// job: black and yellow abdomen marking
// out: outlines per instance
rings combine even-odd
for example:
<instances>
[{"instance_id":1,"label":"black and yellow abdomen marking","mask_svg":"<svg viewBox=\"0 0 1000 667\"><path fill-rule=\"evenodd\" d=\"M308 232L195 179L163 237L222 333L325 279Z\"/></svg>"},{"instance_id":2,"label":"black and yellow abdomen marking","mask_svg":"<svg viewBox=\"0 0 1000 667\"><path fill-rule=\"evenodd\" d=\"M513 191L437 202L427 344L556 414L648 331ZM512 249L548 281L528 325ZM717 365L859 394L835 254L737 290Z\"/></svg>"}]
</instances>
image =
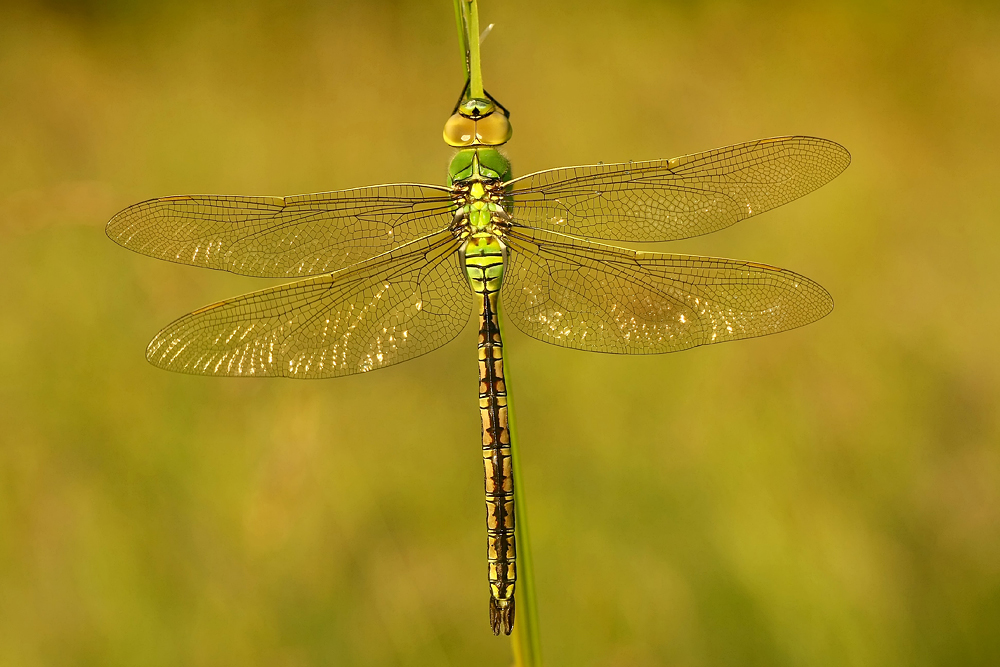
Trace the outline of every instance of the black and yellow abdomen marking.
<instances>
[{"instance_id":1,"label":"black and yellow abdomen marking","mask_svg":"<svg viewBox=\"0 0 1000 667\"><path fill-rule=\"evenodd\" d=\"M471 236L465 248L465 267L471 284L478 297L480 327L478 347L479 355L480 403L487 517L489 583L491 591L490 620L494 634L510 634L514 618L514 590L516 577L515 548L514 486L507 411L507 398L503 367L503 347L497 312L498 295L502 280L504 248L492 234L483 232Z\"/></svg>"}]
</instances>

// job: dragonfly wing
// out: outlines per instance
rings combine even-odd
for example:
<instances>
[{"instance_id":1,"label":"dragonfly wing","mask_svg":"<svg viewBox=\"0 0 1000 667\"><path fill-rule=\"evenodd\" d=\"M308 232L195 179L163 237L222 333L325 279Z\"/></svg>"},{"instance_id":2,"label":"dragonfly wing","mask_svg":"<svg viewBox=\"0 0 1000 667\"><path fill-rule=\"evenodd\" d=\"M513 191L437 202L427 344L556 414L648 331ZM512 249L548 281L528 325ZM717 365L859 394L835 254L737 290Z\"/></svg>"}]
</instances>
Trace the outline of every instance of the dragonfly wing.
<instances>
[{"instance_id":1,"label":"dragonfly wing","mask_svg":"<svg viewBox=\"0 0 1000 667\"><path fill-rule=\"evenodd\" d=\"M507 237L511 261L503 276L502 303L503 313L525 334L552 344L584 350L628 354L646 354L672 352L702 345L765 335L798 327L822 318L834 308L832 298L821 286L800 275L767 265L716 258L639 252L596 244L540 230L513 228Z\"/></svg>"},{"instance_id":2,"label":"dragonfly wing","mask_svg":"<svg viewBox=\"0 0 1000 667\"><path fill-rule=\"evenodd\" d=\"M840 145L824 139L801 136L788 136L755 141L672 159L572 167L541 171L510 181L514 218L518 223L558 232L611 241L651 242L683 239L713 232L791 201L821 187L848 167L851 155Z\"/></svg>"},{"instance_id":3,"label":"dragonfly wing","mask_svg":"<svg viewBox=\"0 0 1000 667\"><path fill-rule=\"evenodd\" d=\"M272 277L294 277L333 272L449 226L454 208L448 188L414 184L394 184L288 197L266 197L199 195L168 197L138 203L116 214L107 225L107 235L122 246L156 258L251 276Z\"/></svg>"},{"instance_id":4,"label":"dragonfly wing","mask_svg":"<svg viewBox=\"0 0 1000 667\"><path fill-rule=\"evenodd\" d=\"M420 356L452 340L468 322L471 312L470 288L455 256L459 241L446 230L418 240L390 252L341 271L255 292L205 307L172 323L157 335L147 348L147 359L157 367L186 373L221 376L281 376L299 378L328 378L373 370Z\"/></svg>"}]
</instances>

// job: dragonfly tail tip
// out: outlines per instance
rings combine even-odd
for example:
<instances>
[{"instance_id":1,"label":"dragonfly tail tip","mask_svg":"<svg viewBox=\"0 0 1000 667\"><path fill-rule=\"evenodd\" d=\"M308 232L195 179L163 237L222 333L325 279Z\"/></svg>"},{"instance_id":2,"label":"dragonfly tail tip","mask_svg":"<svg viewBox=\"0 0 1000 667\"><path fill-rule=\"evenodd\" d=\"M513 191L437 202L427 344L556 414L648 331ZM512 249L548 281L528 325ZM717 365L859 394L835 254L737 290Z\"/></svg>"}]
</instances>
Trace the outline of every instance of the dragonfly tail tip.
<instances>
[{"instance_id":1,"label":"dragonfly tail tip","mask_svg":"<svg viewBox=\"0 0 1000 667\"><path fill-rule=\"evenodd\" d=\"M505 600L501 600L491 597L489 605L490 619L491 627L495 635L499 636L501 632L505 635L510 635L513 628L514 616L514 598L511 597Z\"/></svg>"}]
</instances>

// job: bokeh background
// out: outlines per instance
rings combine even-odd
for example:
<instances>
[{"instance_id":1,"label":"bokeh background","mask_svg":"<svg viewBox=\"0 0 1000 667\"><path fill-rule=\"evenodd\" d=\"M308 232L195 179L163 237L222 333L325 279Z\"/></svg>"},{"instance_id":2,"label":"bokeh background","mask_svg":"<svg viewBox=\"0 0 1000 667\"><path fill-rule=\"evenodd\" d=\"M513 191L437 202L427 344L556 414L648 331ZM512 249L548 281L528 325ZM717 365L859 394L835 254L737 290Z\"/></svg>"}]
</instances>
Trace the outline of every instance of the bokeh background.
<instances>
[{"instance_id":1,"label":"bokeh background","mask_svg":"<svg viewBox=\"0 0 1000 667\"><path fill-rule=\"evenodd\" d=\"M823 284L838 302L831 317L784 335L657 357L615 357L562 350L509 331L507 349L515 390L546 664L578 667L670 665L1000 665L1000 230L1000 12L989 2L544 2L482 0L482 22L498 24L483 47L486 87L514 112L510 154L518 173L577 163L668 157L765 136L800 132L839 140L855 160L838 180L802 200L720 233L662 248L750 259L798 270ZM395 181L442 182L450 153L439 134L462 82L451 2L92 2L2 3L0 13L0 665L40 665L507 665L511 646L488 632L474 326L437 353L373 374L330 381L205 379L164 373L146 365L143 348L160 326L197 307L266 283L134 256L105 239L103 225L119 208L149 197L190 192L289 194Z\"/></svg>"}]
</instances>

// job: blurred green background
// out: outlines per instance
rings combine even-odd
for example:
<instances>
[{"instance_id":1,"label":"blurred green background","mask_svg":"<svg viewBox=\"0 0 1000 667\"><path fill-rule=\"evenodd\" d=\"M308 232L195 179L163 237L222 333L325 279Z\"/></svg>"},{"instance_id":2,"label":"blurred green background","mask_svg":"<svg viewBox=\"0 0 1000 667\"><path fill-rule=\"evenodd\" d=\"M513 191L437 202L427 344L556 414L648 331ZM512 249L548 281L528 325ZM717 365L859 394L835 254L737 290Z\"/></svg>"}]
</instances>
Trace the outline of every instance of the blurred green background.
<instances>
[{"instance_id":1,"label":"blurred green background","mask_svg":"<svg viewBox=\"0 0 1000 667\"><path fill-rule=\"evenodd\" d=\"M658 357L616 357L567 351L508 332L547 665L582 666L713 665L1000 665L1000 251L1000 13L994 5L954 2L543 2L481 0L482 23L497 23L483 52L486 87L513 111L514 139L507 147L518 173L576 163L669 157L765 136L803 132L840 141L855 160L838 180L799 201L715 235L662 247L673 251L753 259L803 272L833 293L838 308L818 324L781 335ZM161 326L197 307L265 283L156 261L127 252L105 238L102 226L117 210L144 198L186 192L288 194L398 181L442 183L450 151L439 138L462 79L451 2L93 2L5 3L0 8L0 559L0 665L507 665L511 645L489 633L474 326L435 354L373 374L330 381L206 379L159 372L143 361L144 345Z\"/></svg>"}]
</instances>

